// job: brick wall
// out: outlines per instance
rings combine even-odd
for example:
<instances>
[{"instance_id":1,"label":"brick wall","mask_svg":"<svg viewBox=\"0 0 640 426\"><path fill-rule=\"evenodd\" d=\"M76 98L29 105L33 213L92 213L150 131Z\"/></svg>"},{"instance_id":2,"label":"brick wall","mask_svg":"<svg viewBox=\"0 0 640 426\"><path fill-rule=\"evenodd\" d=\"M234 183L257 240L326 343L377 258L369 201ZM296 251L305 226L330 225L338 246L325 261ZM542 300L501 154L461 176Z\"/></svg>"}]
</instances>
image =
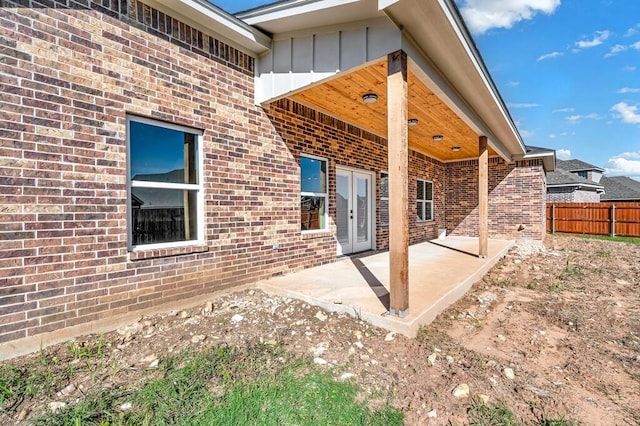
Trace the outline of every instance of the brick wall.
<instances>
[{"instance_id":1,"label":"brick wall","mask_svg":"<svg viewBox=\"0 0 640 426\"><path fill-rule=\"evenodd\" d=\"M329 237L323 246L327 252L335 254L336 248L333 242L336 213L335 184L336 166L344 166L369 171L375 174L377 184L375 198L378 211L380 196L380 171L387 171L387 144L385 139L355 127L322 113L284 98L270 106L269 115L278 132L282 137L296 161L302 153L329 158L329 204L330 228ZM444 227L445 213L445 165L440 162L410 149L409 154L409 220L410 240L411 244L434 238L437 234L437 229ZM434 182L434 221L418 222L415 215L416 192L416 178ZM377 249L383 250L388 248L388 226L382 226L379 214L376 223ZM325 234L308 235L308 238L327 238Z\"/></svg>"},{"instance_id":2,"label":"brick wall","mask_svg":"<svg viewBox=\"0 0 640 426\"><path fill-rule=\"evenodd\" d=\"M574 187L555 187L551 188L548 188L547 195L547 202L600 202L600 195L595 191L591 190L581 190Z\"/></svg>"},{"instance_id":3,"label":"brick wall","mask_svg":"<svg viewBox=\"0 0 640 426\"><path fill-rule=\"evenodd\" d=\"M3 198L0 219L0 343L150 308L335 260L336 248L332 232L310 236L300 234L299 152L330 156L330 175L335 189L335 165L347 165L378 172L386 169L386 143L379 138L334 119L292 104L289 109L273 107L269 116L252 102L255 59L138 1L105 1L86 6L22 8L21 2L2 1L0 11L0 83L3 95L0 122L0 192ZM125 126L128 113L204 130L205 243L181 248L127 252L126 161ZM411 177L433 180L436 186L436 222L416 223L412 214L412 242L435 236L435 229L444 224L444 165L411 152ZM378 225L378 248L386 248L386 228ZM336 200L330 200L332 216Z\"/></svg>"},{"instance_id":4,"label":"brick wall","mask_svg":"<svg viewBox=\"0 0 640 426\"><path fill-rule=\"evenodd\" d=\"M299 156L301 152L329 157L330 215L335 218L335 171L338 164L369 170L377 175L376 201L380 199L379 185L380 171L387 169L385 140L286 99L273 105L267 113L254 105L254 58L136 0L100 0L89 8L71 0L27 8L24 1L0 1L0 89L3 95L0 122L0 192L3 198L0 215L0 343L135 312L335 260L336 247L332 232L304 236L300 231ZM126 113L162 120L203 130L204 152L205 243L182 248L128 252L127 245ZM473 186L450 191L456 175L466 180L468 168L443 164L410 150L410 228L412 243L433 237L444 224L450 200L465 202L478 192ZM435 222L417 223L413 213L417 178L434 181ZM527 168L505 171L506 182L535 185L537 166L529 168L532 183L527 181ZM458 233L474 229L465 220L467 214L448 222ZM387 248L387 228L377 223L377 248Z\"/></svg>"},{"instance_id":5,"label":"brick wall","mask_svg":"<svg viewBox=\"0 0 640 426\"><path fill-rule=\"evenodd\" d=\"M91 7L21 7L22 2L2 1L0 12L0 82L2 93L2 115L0 119L0 193L3 199L0 218L0 343L188 298L328 261L329 257L319 257L327 242L301 240L299 229L299 184L297 163L261 108L254 106L253 58L138 1L94 1ZM204 130L206 244L175 249L127 252L125 113L131 113Z\"/></svg>"},{"instance_id":6,"label":"brick wall","mask_svg":"<svg viewBox=\"0 0 640 426\"><path fill-rule=\"evenodd\" d=\"M489 158L489 236L496 238L529 238L539 240L544 239L545 229L545 195L546 184L542 162L538 160L526 161L509 164L498 158ZM447 163L447 204L446 219L448 233L455 235L477 236L478 224L478 164L477 159L463 162Z\"/></svg>"}]
</instances>

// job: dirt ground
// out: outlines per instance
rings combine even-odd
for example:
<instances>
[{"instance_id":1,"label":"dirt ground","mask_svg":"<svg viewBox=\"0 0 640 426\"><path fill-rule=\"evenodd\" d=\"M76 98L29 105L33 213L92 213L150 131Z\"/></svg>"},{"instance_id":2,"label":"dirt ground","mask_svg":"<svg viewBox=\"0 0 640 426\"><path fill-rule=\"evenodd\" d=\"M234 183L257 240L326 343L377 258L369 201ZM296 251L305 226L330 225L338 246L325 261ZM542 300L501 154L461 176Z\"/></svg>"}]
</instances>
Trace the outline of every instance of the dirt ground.
<instances>
[{"instance_id":1,"label":"dirt ground","mask_svg":"<svg viewBox=\"0 0 640 426\"><path fill-rule=\"evenodd\" d=\"M515 248L459 301L422 330L415 340L396 335L347 316L329 313L304 303L251 290L220 296L190 310L146 317L129 326L102 336L86 336L45 350L62 365L78 362L71 354L99 340L105 356L98 361L109 367L89 372L80 369L59 386L58 392L42 400L13 400L0 415L0 424L17 424L45 411L50 402L72 402L92 388L136 382L146 370L156 367L160 357L187 348L204 347L221 343L240 345L259 341L268 344L282 344L287 351L309 359L340 377L351 377L373 401L387 401L404 410L407 425L469 424L468 408L484 399L488 405L508 407L522 424L542 424L551 419L563 419L586 425L640 425L640 245L591 240L562 236L549 236L544 247L525 245ZM41 353L4 362L21 366L38 364ZM463 383L469 387L469 396L454 397L454 390Z\"/></svg>"}]
</instances>

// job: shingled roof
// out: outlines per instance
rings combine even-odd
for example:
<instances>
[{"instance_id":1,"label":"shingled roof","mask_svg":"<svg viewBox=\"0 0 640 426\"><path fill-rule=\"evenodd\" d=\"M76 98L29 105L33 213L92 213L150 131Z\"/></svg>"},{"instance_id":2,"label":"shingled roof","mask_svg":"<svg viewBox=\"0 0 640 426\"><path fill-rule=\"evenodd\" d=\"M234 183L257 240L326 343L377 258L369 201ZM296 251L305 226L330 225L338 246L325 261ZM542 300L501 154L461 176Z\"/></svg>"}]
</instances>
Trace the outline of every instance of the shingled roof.
<instances>
[{"instance_id":1,"label":"shingled roof","mask_svg":"<svg viewBox=\"0 0 640 426\"><path fill-rule=\"evenodd\" d=\"M604 188L602 184L597 183L593 181L579 176L564 169L557 167L554 172L547 172L547 186L550 187L573 186L577 187L592 188L597 190L601 190Z\"/></svg>"},{"instance_id":2,"label":"shingled roof","mask_svg":"<svg viewBox=\"0 0 640 426\"><path fill-rule=\"evenodd\" d=\"M583 161L576 159L572 159L568 160L557 160L556 167L570 172L585 171L591 171L589 170L597 171L603 173L605 172L605 169L599 167Z\"/></svg>"},{"instance_id":3,"label":"shingled roof","mask_svg":"<svg viewBox=\"0 0 640 426\"><path fill-rule=\"evenodd\" d=\"M604 186L605 193L601 195L601 201L640 201L640 182L625 176L618 176L614 177L602 177L601 182Z\"/></svg>"}]
</instances>

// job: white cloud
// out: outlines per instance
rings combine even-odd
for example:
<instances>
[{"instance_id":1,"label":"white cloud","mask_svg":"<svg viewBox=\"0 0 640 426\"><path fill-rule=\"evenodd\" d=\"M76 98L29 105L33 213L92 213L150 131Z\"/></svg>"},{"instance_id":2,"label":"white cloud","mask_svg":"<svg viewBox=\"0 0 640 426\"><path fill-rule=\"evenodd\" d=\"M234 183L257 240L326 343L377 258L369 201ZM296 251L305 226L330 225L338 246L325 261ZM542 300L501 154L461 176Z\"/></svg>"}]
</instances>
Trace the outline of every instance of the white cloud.
<instances>
[{"instance_id":1,"label":"white cloud","mask_svg":"<svg viewBox=\"0 0 640 426\"><path fill-rule=\"evenodd\" d=\"M556 150L556 155L557 159L562 160L568 160L572 158L572 154L570 150L566 149L560 149Z\"/></svg>"},{"instance_id":2,"label":"white cloud","mask_svg":"<svg viewBox=\"0 0 640 426\"><path fill-rule=\"evenodd\" d=\"M575 45L580 49L585 49L595 47L600 45L609 38L611 33L607 30L603 31L596 31L592 39L588 40L583 40L575 42Z\"/></svg>"},{"instance_id":3,"label":"white cloud","mask_svg":"<svg viewBox=\"0 0 640 426\"><path fill-rule=\"evenodd\" d=\"M574 112L575 110L574 108L570 107L565 107L567 108L562 108L553 110L553 113L565 113Z\"/></svg>"},{"instance_id":4,"label":"white cloud","mask_svg":"<svg viewBox=\"0 0 640 426\"><path fill-rule=\"evenodd\" d=\"M631 37L639 33L640 33L640 24L636 24L635 26L630 28L625 32L624 37Z\"/></svg>"},{"instance_id":5,"label":"white cloud","mask_svg":"<svg viewBox=\"0 0 640 426\"><path fill-rule=\"evenodd\" d=\"M516 81L509 81L506 85L511 87L515 87L520 85L520 82Z\"/></svg>"},{"instance_id":6,"label":"white cloud","mask_svg":"<svg viewBox=\"0 0 640 426\"><path fill-rule=\"evenodd\" d=\"M510 108L515 108L513 109L522 108L535 108L540 106L539 104L535 103L509 103L507 106Z\"/></svg>"},{"instance_id":7,"label":"white cloud","mask_svg":"<svg viewBox=\"0 0 640 426\"><path fill-rule=\"evenodd\" d=\"M610 48L609 53L605 54L605 58L614 56L618 54L627 50L628 50L628 47L623 45L617 44Z\"/></svg>"},{"instance_id":8,"label":"white cloud","mask_svg":"<svg viewBox=\"0 0 640 426\"><path fill-rule=\"evenodd\" d=\"M634 105L630 105L624 102L620 102L612 107L611 110L617 113L617 117L621 119L622 122L630 124L640 124L640 114L638 111L638 107Z\"/></svg>"},{"instance_id":9,"label":"white cloud","mask_svg":"<svg viewBox=\"0 0 640 426\"><path fill-rule=\"evenodd\" d=\"M640 41L639 41L635 43L630 46L632 48L638 50L640 50Z\"/></svg>"},{"instance_id":10,"label":"white cloud","mask_svg":"<svg viewBox=\"0 0 640 426\"><path fill-rule=\"evenodd\" d=\"M623 69L623 71L628 72L635 72L637 68L636 66L625 66Z\"/></svg>"},{"instance_id":11,"label":"white cloud","mask_svg":"<svg viewBox=\"0 0 640 426\"><path fill-rule=\"evenodd\" d=\"M610 158L607 164L606 173L611 176L619 175L623 175L635 178L640 180L640 150L635 152L625 152Z\"/></svg>"},{"instance_id":12,"label":"white cloud","mask_svg":"<svg viewBox=\"0 0 640 426\"><path fill-rule=\"evenodd\" d=\"M504 28L508 29L518 22L532 19L538 13L553 14L560 5L561 0L462 0L460 9L463 16L471 31L476 34L481 34L493 28Z\"/></svg>"},{"instance_id":13,"label":"white cloud","mask_svg":"<svg viewBox=\"0 0 640 426\"><path fill-rule=\"evenodd\" d=\"M640 93L640 88L632 88L626 87L621 89L620 90L619 88L618 93L622 94L635 93Z\"/></svg>"},{"instance_id":14,"label":"white cloud","mask_svg":"<svg viewBox=\"0 0 640 426\"><path fill-rule=\"evenodd\" d=\"M593 120L599 120L602 118L599 114L595 113L589 113L591 114L584 115L580 115L578 114L565 117L566 120L573 124L575 124L581 121L586 119Z\"/></svg>"},{"instance_id":15,"label":"white cloud","mask_svg":"<svg viewBox=\"0 0 640 426\"><path fill-rule=\"evenodd\" d=\"M556 51L546 54L543 55L538 58L537 61L541 61L554 58L559 57L564 55L564 53Z\"/></svg>"}]
</instances>

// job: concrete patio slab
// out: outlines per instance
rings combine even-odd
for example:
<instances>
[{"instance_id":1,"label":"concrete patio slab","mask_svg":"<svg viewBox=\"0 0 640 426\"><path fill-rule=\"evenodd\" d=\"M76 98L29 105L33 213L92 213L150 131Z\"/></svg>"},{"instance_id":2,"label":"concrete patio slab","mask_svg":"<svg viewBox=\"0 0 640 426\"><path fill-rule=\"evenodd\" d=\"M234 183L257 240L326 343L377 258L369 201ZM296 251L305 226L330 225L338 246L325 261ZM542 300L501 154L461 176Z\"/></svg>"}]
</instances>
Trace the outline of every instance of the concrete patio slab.
<instances>
[{"instance_id":1,"label":"concrete patio slab","mask_svg":"<svg viewBox=\"0 0 640 426\"><path fill-rule=\"evenodd\" d=\"M411 246L409 250L409 313L403 318L388 315L389 303L389 253L385 252L343 258L333 263L258 282L256 286L266 292L294 298L333 312L345 313L362 319L377 326L414 338L420 326L431 322L441 312L464 295L474 282L478 281L515 243L510 240L489 240L489 256L485 259L478 258L478 238L458 237L449 237Z\"/></svg>"}]
</instances>

